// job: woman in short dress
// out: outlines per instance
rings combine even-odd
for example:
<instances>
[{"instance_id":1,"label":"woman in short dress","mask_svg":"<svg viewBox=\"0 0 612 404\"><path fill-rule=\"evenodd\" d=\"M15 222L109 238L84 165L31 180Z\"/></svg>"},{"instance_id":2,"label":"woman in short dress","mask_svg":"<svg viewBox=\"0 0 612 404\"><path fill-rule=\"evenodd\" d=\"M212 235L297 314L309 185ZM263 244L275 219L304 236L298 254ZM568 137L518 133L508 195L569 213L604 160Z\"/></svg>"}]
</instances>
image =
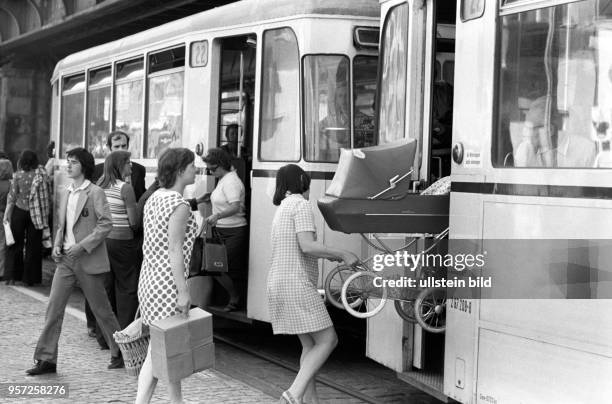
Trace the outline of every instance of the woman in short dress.
<instances>
[{"instance_id":1,"label":"woman in short dress","mask_svg":"<svg viewBox=\"0 0 612 404\"><path fill-rule=\"evenodd\" d=\"M282 394L281 401L292 404L301 403L304 397L309 402L318 403L314 380L316 373L327 359L337 344L337 337L330 318L316 287L318 274L317 258L324 258L334 261L343 261L348 265L355 265L359 259L350 251L327 247L316 240L316 232L313 212L308 201L310 178L299 166L291 164L280 168L276 177L276 186L273 202L278 208L273 219L271 232L272 244L271 268L268 276L267 289L269 310L274 334L289 334L298 335L302 346L300 369L292 385Z\"/></svg>"},{"instance_id":2,"label":"woman in short dress","mask_svg":"<svg viewBox=\"0 0 612 404\"><path fill-rule=\"evenodd\" d=\"M194 183L196 171L193 152L184 148L172 148L164 151L158 162L158 179L161 187L147 200L144 209L143 227L144 231L143 254L143 261L138 288L138 295L143 324L148 325L157 320L180 314L186 316L190 307L190 299L186 281L190 258L197 230L197 224L188 204L183 197L184 186ZM153 376L151 357L151 345L139 376L136 403L149 403L158 381ZM171 403L182 403L181 381L168 384Z\"/></svg>"}]
</instances>

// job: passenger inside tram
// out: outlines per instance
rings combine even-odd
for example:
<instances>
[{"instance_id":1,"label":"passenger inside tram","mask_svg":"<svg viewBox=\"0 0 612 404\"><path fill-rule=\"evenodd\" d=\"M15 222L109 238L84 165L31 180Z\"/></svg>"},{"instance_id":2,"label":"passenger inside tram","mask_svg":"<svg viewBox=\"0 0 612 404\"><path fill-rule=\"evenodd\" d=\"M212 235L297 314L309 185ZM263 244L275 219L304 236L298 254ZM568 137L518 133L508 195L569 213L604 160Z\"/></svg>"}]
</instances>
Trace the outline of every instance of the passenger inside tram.
<instances>
[{"instance_id":1,"label":"passenger inside tram","mask_svg":"<svg viewBox=\"0 0 612 404\"><path fill-rule=\"evenodd\" d=\"M504 16L502 22L502 54L500 60L500 84L498 134L494 137L493 152L493 164L502 167L559 167L592 168L606 165L611 136L609 129L612 118L606 111L612 110L612 81L608 73L612 64L610 17L610 7L603 7L598 1L585 1L549 7L546 11L535 10Z\"/></svg>"}]
</instances>

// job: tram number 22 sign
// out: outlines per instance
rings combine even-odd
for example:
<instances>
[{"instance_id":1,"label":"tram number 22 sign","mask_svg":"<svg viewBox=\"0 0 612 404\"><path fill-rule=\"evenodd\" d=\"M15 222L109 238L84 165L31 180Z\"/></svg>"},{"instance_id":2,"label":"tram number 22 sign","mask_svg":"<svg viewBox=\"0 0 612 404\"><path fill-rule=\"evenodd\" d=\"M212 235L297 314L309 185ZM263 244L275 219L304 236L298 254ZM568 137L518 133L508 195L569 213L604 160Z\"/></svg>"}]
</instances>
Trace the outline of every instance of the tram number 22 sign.
<instances>
[{"instance_id":1,"label":"tram number 22 sign","mask_svg":"<svg viewBox=\"0 0 612 404\"><path fill-rule=\"evenodd\" d=\"M206 67L208 60L208 41L206 40L200 41L192 42L190 46L190 67Z\"/></svg>"}]
</instances>

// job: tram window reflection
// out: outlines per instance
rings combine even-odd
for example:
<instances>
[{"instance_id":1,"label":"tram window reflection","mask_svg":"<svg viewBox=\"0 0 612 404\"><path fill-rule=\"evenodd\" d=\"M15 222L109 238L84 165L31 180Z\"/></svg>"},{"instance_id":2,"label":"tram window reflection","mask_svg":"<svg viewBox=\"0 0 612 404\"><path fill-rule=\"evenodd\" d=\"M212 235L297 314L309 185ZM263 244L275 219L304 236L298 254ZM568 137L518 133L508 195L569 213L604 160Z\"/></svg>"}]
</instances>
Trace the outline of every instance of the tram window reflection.
<instances>
[{"instance_id":1,"label":"tram window reflection","mask_svg":"<svg viewBox=\"0 0 612 404\"><path fill-rule=\"evenodd\" d=\"M305 159L308 161L337 162L339 158L340 148L350 148L351 144L350 135L350 125L349 72L348 57L340 55L309 55L304 58L304 85Z\"/></svg>"},{"instance_id":2,"label":"tram window reflection","mask_svg":"<svg viewBox=\"0 0 612 404\"><path fill-rule=\"evenodd\" d=\"M609 149L612 138L612 44L612 1L589 0L504 16L502 20L498 130L493 140L493 164L498 167L525 167L562 168L566 167L583 168L612 167L612 154Z\"/></svg>"},{"instance_id":3,"label":"tram window reflection","mask_svg":"<svg viewBox=\"0 0 612 404\"><path fill-rule=\"evenodd\" d=\"M83 146L84 114L84 105L85 99L84 95L85 87L85 74L78 74L63 79L62 91L61 116L61 146L60 153L64 153L73 148Z\"/></svg>"},{"instance_id":4,"label":"tram window reflection","mask_svg":"<svg viewBox=\"0 0 612 404\"><path fill-rule=\"evenodd\" d=\"M165 149L180 146L182 142L183 103L184 89L184 72L181 65L184 69L184 47L156 53L149 56L149 69L150 73L148 81L148 125L147 148L147 158L158 158Z\"/></svg>"},{"instance_id":5,"label":"tram window reflection","mask_svg":"<svg viewBox=\"0 0 612 404\"><path fill-rule=\"evenodd\" d=\"M408 4L402 4L393 8L388 14L386 18L381 48L382 65L381 69L379 108L379 143L386 143L401 139L404 135L406 106L406 84L408 33L408 19L409 11Z\"/></svg>"},{"instance_id":6,"label":"tram window reflection","mask_svg":"<svg viewBox=\"0 0 612 404\"><path fill-rule=\"evenodd\" d=\"M143 58L120 63L117 63L115 70L115 108L114 113L115 129L128 133L130 137L129 148L132 158L142 158L142 152L143 110L143 84L144 73Z\"/></svg>"},{"instance_id":7,"label":"tram window reflection","mask_svg":"<svg viewBox=\"0 0 612 404\"><path fill-rule=\"evenodd\" d=\"M291 28L280 28L265 31L263 36L262 97L259 155L260 159L266 161L298 161L300 157L299 130L299 58L297 40Z\"/></svg>"},{"instance_id":8,"label":"tram window reflection","mask_svg":"<svg viewBox=\"0 0 612 404\"><path fill-rule=\"evenodd\" d=\"M112 79L110 66L104 68L90 71L89 75L87 105L87 148L92 153L95 158L103 158L105 154L106 137L110 130L111 85Z\"/></svg>"}]
</instances>

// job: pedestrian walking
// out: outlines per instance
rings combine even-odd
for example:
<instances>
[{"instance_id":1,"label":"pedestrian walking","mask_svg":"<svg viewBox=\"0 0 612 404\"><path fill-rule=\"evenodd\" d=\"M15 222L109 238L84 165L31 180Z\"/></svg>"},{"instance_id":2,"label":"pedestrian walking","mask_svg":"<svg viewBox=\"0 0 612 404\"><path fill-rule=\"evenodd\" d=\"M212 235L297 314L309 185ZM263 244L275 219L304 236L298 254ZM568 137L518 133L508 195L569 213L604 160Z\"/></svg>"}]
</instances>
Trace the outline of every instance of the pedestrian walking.
<instances>
[{"instance_id":1,"label":"pedestrian walking","mask_svg":"<svg viewBox=\"0 0 612 404\"><path fill-rule=\"evenodd\" d=\"M183 197L184 187L194 183L196 170L194 163L195 155L190 150L183 148L169 148L159 158L157 175L160 187L149 198L145 204L143 226L144 233L143 252L143 262L138 289L138 294L143 324L148 325L157 320L180 314L187 315L190 305L190 298L186 281L192 251L197 230L197 223L188 203ZM158 381L153 375L150 345L139 376L136 403L149 403ZM182 403L181 381L169 383L168 387L171 403Z\"/></svg>"},{"instance_id":2,"label":"pedestrian walking","mask_svg":"<svg viewBox=\"0 0 612 404\"><path fill-rule=\"evenodd\" d=\"M223 310L227 312L238 310L244 299L247 281L248 257L248 230L245 212L245 187L235 171L232 171L232 156L220 148L212 148L203 159L206 164L207 173L218 179L218 183L209 198L212 205L212 214L205 219L207 225L212 226L213 233L217 234L226 247L228 260L228 272L214 277L229 294L229 301ZM242 286L240 292L237 284Z\"/></svg>"},{"instance_id":3,"label":"pedestrian walking","mask_svg":"<svg viewBox=\"0 0 612 404\"><path fill-rule=\"evenodd\" d=\"M315 385L315 376L337 344L337 336L328 313L316 287L318 274L317 258L326 258L333 261L343 261L348 265L355 265L359 259L351 252L326 246L316 240L316 231L313 213L308 199L309 195L310 177L297 165L289 164L279 169L276 178L276 185L273 204L279 206L273 219L271 233L272 250L271 263L267 284L267 291L269 311L274 334L288 334L297 335L302 345L299 371L291 386L282 394L281 402L293 404L302 403L303 398L308 402L319 403Z\"/></svg>"},{"instance_id":4,"label":"pedestrian walking","mask_svg":"<svg viewBox=\"0 0 612 404\"><path fill-rule=\"evenodd\" d=\"M120 328L104 289L104 278L106 273L110 271L105 239L112 229L112 219L108 203L103 190L90 182L94 167L94 158L85 148L75 148L67 152L67 175L73 182L61 193L58 214L58 228L54 242L52 255L57 264L52 283L45 319L45 323L34 354L35 366L25 372L31 375L37 375L56 372L59 340L65 308L73 288L77 281L86 298L91 302L91 307L110 347L111 353L111 361L107 368L112 369L124 367L120 351L111 335Z\"/></svg>"},{"instance_id":5,"label":"pedestrian walking","mask_svg":"<svg viewBox=\"0 0 612 404\"><path fill-rule=\"evenodd\" d=\"M103 175L97 183L104 191L109 204L113 223L112 229L106 239L106 244L110 265L110 271L107 276L107 290L108 296L121 328L125 328L133 321L138 305L137 289L138 285L139 268L137 264L137 253L138 245L134 235L139 222L134 191L131 185L122 180L129 177L131 172L130 152L120 150L113 152L106 157Z\"/></svg>"},{"instance_id":6,"label":"pedestrian walking","mask_svg":"<svg viewBox=\"0 0 612 404\"><path fill-rule=\"evenodd\" d=\"M5 279L10 283L21 281L30 286L42 281L42 249L43 231L49 232L48 221L50 206L50 189L49 178L44 167L40 166L36 153L30 150L25 150L21 153L18 163L18 170L14 175L4 214L4 222L8 222L16 242L7 249L7 255Z\"/></svg>"},{"instance_id":7,"label":"pedestrian walking","mask_svg":"<svg viewBox=\"0 0 612 404\"><path fill-rule=\"evenodd\" d=\"M4 152L0 151L0 212L4 213L6 208L7 200L11 185L11 181L13 174L13 170L11 162L7 158ZM6 242L4 230L4 226L0 226L0 278L4 277L6 260Z\"/></svg>"}]
</instances>

